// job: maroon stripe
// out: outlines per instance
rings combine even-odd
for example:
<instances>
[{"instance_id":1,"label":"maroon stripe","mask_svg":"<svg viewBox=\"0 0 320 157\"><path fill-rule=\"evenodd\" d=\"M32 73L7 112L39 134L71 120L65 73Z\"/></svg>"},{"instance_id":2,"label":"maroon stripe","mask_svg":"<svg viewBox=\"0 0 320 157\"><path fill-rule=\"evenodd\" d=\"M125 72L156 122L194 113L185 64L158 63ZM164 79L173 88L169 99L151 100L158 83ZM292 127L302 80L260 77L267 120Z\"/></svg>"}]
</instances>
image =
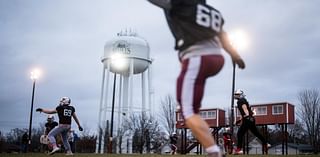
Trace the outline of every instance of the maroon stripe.
<instances>
[{"instance_id":1,"label":"maroon stripe","mask_svg":"<svg viewBox=\"0 0 320 157\"><path fill-rule=\"evenodd\" d=\"M222 68L224 64L224 58L220 55L208 55L204 56L201 56L200 67L199 72L196 78L194 87L193 104L193 111L198 114L201 107L201 102L203 98L206 81L207 78L215 75L219 73Z\"/></svg>"},{"instance_id":2,"label":"maroon stripe","mask_svg":"<svg viewBox=\"0 0 320 157\"><path fill-rule=\"evenodd\" d=\"M200 67L199 71L196 77L193 89L182 89L183 82L185 78L185 74L187 73L188 67L190 63L188 59L182 61L182 68L177 80L177 89L176 94L177 100L180 106L180 111L182 116L184 116L182 110L183 112L183 105L181 99L182 90L193 90L193 98L192 102L193 112L197 114L198 114L201 106L201 102L204 94L204 90L206 81L207 78L215 75L219 73L222 68L224 64L224 60L223 56L219 55L208 55L204 56L201 56Z\"/></svg>"},{"instance_id":3,"label":"maroon stripe","mask_svg":"<svg viewBox=\"0 0 320 157\"><path fill-rule=\"evenodd\" d=\"M201 106L201 101L203 97L205 81L206 77L203 77L206 75L204 75L206 71L205 67L204 56L201 56L200 64L200 68L197 76L195 82L193 91L193 109L194 113L198 114Z\"/></svg>"}]
</instances>

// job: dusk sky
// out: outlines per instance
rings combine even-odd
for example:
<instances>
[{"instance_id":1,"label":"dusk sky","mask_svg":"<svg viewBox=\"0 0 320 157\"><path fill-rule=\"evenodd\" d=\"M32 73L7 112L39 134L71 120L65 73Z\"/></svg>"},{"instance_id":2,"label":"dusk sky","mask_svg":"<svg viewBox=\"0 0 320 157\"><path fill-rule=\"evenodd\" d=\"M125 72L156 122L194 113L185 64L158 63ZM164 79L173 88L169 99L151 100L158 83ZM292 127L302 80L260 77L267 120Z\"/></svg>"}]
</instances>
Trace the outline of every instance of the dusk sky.
<instances>
[{"instance_id":1,"label":"dusk sky","mask_svg":"<svg viewBox=\"0 0 320 157\"><path fill-rule=\"evenodd\" d=\"M4 0L0 0L0 106L0 131L8 131L13 128L28 128L31 101L32 83L30 76L31 69L38 66L42 71L42 75L36 83L34 110L39 107L48 108L55 108L60 98L64 96L70 97L83 126L94 132L97 128L102 72L101 58L104 51L104 44L115 37L120 30L130 29L135 30L139 36L147 40L150 46L150 55L154 60L152 65L153 77L152 81L154 90L154 108L158 107L161 100L169 94L175 97L175 88L176 78L180 70L177 53L174 49L174 40L168 27L161 9L144 0ZM206 0L210 4L220 10L225 20L224 29L228 32L240 29L247 33L249 43L246 50L238 51L248 66L243 70L236 69L236 87L244 90L250 103L254 104L274 102L289 102L297 106L299 102L297 98L298 92L305 89L319 89L320 73L320 24L319 11L320 1L284 0L269 0L265 1L249 0ZM204 98L202 104L204 108L216 108L229 109L231 100L232 64L229 56L224 51L225 64L221 72L207 81ZM39 127L39 123L46 121L46 114L33 113L33 127Z\"/></svg>"}]
</instances>

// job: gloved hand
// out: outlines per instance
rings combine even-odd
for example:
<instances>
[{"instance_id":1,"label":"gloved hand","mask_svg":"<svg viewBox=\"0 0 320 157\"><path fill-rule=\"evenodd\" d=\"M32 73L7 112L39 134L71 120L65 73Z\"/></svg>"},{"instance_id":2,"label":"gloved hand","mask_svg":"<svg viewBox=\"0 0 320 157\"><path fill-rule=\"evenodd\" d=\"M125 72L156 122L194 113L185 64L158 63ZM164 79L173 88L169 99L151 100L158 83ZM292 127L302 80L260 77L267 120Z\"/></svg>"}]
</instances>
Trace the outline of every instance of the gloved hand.
<instances>
[{"instance_id":1,"label":"gloved hand","mask_svg":"<svg viewBox=\"0 0 320 157\"><path fill-rule=\"evenodd\" d=\"M42 108L38 108L37 107L36 112L42 112L44 110Z\"/></svg>"},{"instance_id":2,"label":"gloved hand","mask_svg":"<svg viewBox=\"0 0 320 157\"><path fill-rule=\"evenodd\" d=\"M240 119L241 120L237 120L235 123L235 125L241 125L242 120Z\"/></svg>"},{"instance_id":3,"label":"gloved hand","mask_svg":"<svg viewBox=\"0 0 320 157\"><path fill-rule=\"evenodd\" d=\"M79 128L79 131L83 131L83 129L80 125L78 128Z\"/></svg>"},{"instance_id":4,"label":"gloved hand","mask_svg":"<svg viewBox=\"0 0 320 157\"><path fill-rule=\"evenodd\" d=\"M255 118L251 116L247 116L249 117L245 117L245 119L251 122L255 122Z\"/></svg>"},{"instance_id":5,"label":"gloved hand","mask_svg":"<svg viewBox=\"0 0 320 157\"><path fill-rule=\"evenodd\" d=\"M235 65L236 63L240 69L244 69L245 68L245 64L243 60L241 59L243 58L237 57L233 58L232 59Z\"/></svg>"}]
</instances>

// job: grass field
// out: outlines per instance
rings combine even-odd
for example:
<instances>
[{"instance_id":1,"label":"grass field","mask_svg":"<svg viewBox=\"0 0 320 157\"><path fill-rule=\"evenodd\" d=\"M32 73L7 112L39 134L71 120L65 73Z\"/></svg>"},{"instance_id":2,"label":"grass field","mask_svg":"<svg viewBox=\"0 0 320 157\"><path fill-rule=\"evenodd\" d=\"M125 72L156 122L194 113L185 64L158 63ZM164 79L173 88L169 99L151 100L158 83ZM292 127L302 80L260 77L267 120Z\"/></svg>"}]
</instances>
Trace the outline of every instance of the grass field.
<instances>
[{"instance_id":1,"label":"grass field","mask_svg":"<svg viewBox=\"0 0 320 157\"><path fill-rule=\"evenodd\" d=\"M141 155L141 154L118 154L90 154L78 153L73 156L75 157L129 157L153 157L207 157L204 155L163 155L145 154ZM39 153L34 153L18 154L14 154L0 153L0 157L48 157L48 155L47 154ZM259 156L268 157L278 157L283 155L227 155L227 157L261 157ZM285 156L294 157L320 157L320 155L287 155ZM51 156L49 157L66 157L64 154L58 153Z\"/></svg>"}]
</instances>

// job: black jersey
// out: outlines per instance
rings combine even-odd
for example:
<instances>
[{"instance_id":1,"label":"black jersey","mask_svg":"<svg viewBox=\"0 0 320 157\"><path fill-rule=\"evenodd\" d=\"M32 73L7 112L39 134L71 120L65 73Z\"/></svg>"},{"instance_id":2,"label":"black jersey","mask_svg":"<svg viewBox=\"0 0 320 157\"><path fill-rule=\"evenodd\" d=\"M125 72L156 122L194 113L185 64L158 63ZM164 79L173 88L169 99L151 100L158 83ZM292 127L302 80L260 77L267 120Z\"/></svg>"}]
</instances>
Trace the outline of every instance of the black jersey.
<instances>
[{"instance_id":1,"label":"black jersey","mask_svg":"<svg viewBox=\"0 0 320 157\"><path fill-rule=\"evenodd\" d=\"M165 9L165 13L168 24L172 33L175 38L175 49L181 51L198 42L205 40L212 39L221 32L224 21L222 16L219 11L212 7L206 4L205 1L195 0L171 0L171 9Z\"/></svg>"},{"instance_id":2,"label":"black jersey","mask_svg":"<svg viewBox=\"0 0 320 157\"><path fill-rule=\"evenodd\" d=\"M170 143L173 144L177 144L177 139L179 138L175 135L171 136L170 137Z\"/></svg>"},{"instance_id":3,"label":"black jersey","mask_svg":"<svg viewBox=\"0 0 320 157\"><path fill-rule=\"evenodd\" d=\"M49 122L45 123L45 131L47 135L54 127L58 126L58 123L54 121L53 122Z\"/></svg>"},{"instance_id":4,"label":"black jersey","mask_svg":"<svg viewBox=\"0 0 320 157\"><path fill-rule=\"evenodd\" d=\"M245 104L248 110L249 114L250 117L251 115L252 117L253 113L249 105L248 101L244 98L240 98L237 102L237 106L240 112L242 117L246 114L245 113L243 109L242 110L242 105Z\"/></svg>"},{"instance_id":5,"label":"black jersey","mask_svg":"<svg viewBox=\"0 0 320 157\"><path fill-rule=\"evenodd\" d=\"M60 105L56 107L56 110L58 114L59 120L59 124L71 124L72 116L75 111L75 108L73 106L65 105Z\"/></svg>"}]
</instances>

